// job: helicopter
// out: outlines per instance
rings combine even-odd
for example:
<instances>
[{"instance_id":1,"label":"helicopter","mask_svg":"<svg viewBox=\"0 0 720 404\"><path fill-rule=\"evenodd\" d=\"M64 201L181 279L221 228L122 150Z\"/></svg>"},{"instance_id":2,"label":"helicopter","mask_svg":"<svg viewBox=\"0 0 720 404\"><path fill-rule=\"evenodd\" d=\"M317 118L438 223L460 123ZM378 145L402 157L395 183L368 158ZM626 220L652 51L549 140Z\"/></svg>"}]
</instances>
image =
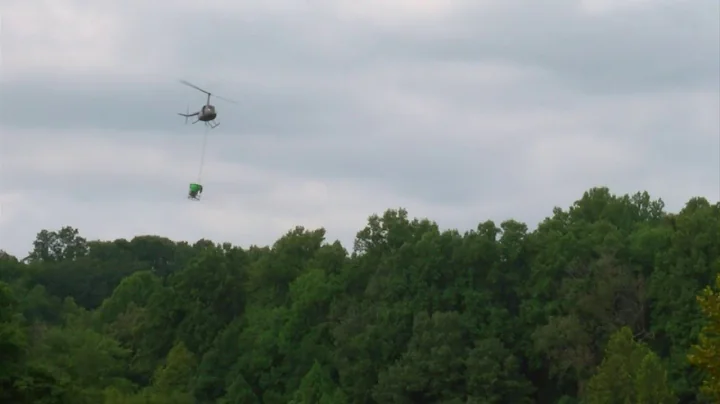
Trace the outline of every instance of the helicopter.
<instances>
[{"instance_id":1,"label":"helicopter","mask_svg":"<svg viewBox=\"0 0 720 404\"><path fill-rule=\"evenodd\" d=\"M186 114L178 113L178 115L185 117L186 125L189 117L198 117L193 123L194 124L200 121L204 122L206 126L208 126L213 129L220 125L215 120L217 116L217 112L214 106L210 104L211 93L202 89L195 85L186 81L180 80L181 83L207 94L207 103L201 107L200 111L192 113L189 113L189 106ZM216 98L235 104L237 103L232 100L215 95Z\"/></svg>"}]
</instances>

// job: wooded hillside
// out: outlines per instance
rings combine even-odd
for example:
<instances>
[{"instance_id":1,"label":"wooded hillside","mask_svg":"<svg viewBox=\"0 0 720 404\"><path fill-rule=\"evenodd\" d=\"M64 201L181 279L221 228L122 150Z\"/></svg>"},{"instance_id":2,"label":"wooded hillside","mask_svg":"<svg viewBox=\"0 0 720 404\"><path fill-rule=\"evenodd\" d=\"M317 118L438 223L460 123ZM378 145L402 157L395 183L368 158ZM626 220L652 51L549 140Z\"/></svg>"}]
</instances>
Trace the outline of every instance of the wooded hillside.
<instances>
[{"instance_id":1,"label":"wooded hillside","mask_svg":"<svg viewBox=\"0 0 720 404\"><path fill-rule=\"evenodd\" d=\"M482 222L471 232L442 231L430 220L412 219L401 209L370 217L366 227L358 232L352 253L338 243L326 243L324 230L292 229L271 247L244 248L202 240L192 245L157 236L139 236L131 240L87 241L73 228L40 231L27 260L0 255L0 403L120 404L247 403L285 404L402 403L538 403L647 404L720 402L720 297L720 206L701 198L690 199L680 213L665 213L663 203L645 193L616 197L606 188L591 189L569 209L557 209L533 231L517 221Z\"/></svg>"}]
</instances>

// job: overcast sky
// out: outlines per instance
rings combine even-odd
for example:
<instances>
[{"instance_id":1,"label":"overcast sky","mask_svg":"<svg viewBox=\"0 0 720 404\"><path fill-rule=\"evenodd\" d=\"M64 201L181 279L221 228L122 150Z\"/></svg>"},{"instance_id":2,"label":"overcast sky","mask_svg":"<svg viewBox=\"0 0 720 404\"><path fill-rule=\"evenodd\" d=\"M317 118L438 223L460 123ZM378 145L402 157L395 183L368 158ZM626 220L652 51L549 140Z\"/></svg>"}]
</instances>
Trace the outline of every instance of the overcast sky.
<instances>
[{"instance_id":1,"label":"overcast sky","mask_svg":"<svg viewBox=\"0 0 720 404\"><path fill-rule=\"evenodd\" d=\"M428 217L446 228L473 229L480 221L514 218L533 226L556 206L567 207L592 186L608 186L615 194L648 190L676 211L691 197L703 196L716 203L720 197L720 7L717 0L467 0L116 0L2 0L2 80L0 90L0 248L24 257L38 231L71 225L89 239L129 238L141 234L157 234L180 240L208 238L242 245L271 243L295 225L327 228L329 239L340 239L348 248L369 215L402 206L413 216ZM204 130L201 125L187 125L176 113L201 107L204 95L177 83L182 78L240 103L235 105L216 100L221 126L210 133L202 181L206 191L200 203L186 200L188 184L198 178Z\"/></svg>"}]
</instances>

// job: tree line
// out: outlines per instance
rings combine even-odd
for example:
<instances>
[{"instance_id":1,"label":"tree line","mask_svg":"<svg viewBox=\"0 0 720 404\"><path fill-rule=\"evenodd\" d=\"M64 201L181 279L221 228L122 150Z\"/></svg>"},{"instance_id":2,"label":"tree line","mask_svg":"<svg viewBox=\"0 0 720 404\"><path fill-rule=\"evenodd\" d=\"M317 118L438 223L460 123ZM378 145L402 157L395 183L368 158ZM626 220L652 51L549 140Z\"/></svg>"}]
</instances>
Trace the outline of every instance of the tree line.
<instances>
[{"instance_id":1,"label":"tree line","mask_svg":"<svg viewBox=\"0 0 720 404\"><path fill-rule=\"evenodd\" d=\"M27 258L20 259L0 252L0 403L128 404L239 403L295 404L436 403L447 404L556 403L621 404L720 403L720 204L693 197L678 214L666 212L663 202L644 193L616 196L606 188L593 188L567 209L557 208L532 231L520 221L482 222L472 231L441 230L432 220L410 218L402 208L371 216L349 252L338 242L326 242L324 229L294 228L270 246L245 248L203 240L190 244L156 236L138 236L131 240L87 241L74 227L40 231Z\"/></svg>"}]
</instances>

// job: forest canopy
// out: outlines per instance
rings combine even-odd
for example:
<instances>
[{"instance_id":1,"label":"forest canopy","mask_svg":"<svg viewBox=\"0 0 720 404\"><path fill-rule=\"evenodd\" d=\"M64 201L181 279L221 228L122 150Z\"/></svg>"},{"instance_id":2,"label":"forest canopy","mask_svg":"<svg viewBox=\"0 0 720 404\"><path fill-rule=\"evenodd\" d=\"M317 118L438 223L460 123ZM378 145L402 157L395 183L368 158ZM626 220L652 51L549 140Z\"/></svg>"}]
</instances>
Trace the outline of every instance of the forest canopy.
<instances>
[{"instance_id":1,"label":"forest canopy","mask_svg":"<svg viewBox=\"0 0 720 404\"><path fill-rule=\"evenodd\" d=\"M442 230L429 219L412 219L404 209L392 210L370 217L349 251L338 242L326 242L324 229L293 228L271 246L246 248L204 240L191 244L156 236L137 236L131 240L87 241L75 227L40 231L27 258L0 253L0 403L128 404L239 403L295 404L392 403L530 403L655 404L720 402L720 204L694 197L677 213L666 212L663 202L645 193L619 196L604 188L593 188L567 209L557 208L533 230L518 221L481 222L471 231Z\"/></svg>"}]
</instances>

